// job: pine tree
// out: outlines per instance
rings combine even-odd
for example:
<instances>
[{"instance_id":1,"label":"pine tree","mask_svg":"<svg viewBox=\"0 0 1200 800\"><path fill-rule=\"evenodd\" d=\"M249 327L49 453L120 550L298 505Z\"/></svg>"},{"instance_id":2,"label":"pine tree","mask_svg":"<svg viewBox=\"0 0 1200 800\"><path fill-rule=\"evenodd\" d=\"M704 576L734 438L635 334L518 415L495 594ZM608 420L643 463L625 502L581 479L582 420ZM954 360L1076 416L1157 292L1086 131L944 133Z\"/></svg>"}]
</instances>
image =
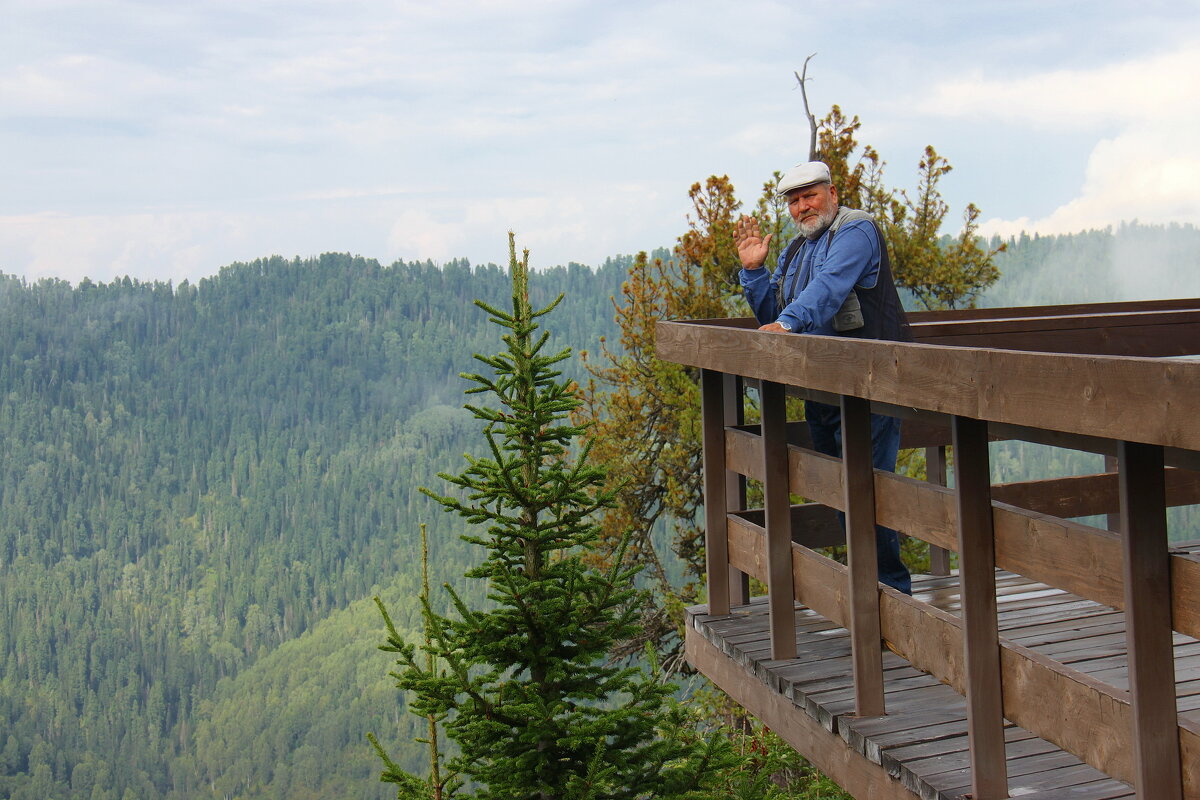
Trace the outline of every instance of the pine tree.
<instances>
[{"instance_id":1,"label":"pine tree","mask_svg":"<svg viewBox=\"0 0 1200 800\"><path fill-rule=\"evenodd\" d=\"M508 800L519 798L647 798L706 797L702 785L728 764L729 749L718 740L698 737L670 696L674 689L635 668L610 664L605 659L612 645L637 633L632 603L634 572L618 557L607 571L589 566L583 557L598 541L597 513L613 504L604 469L590 464L590 441L574 448L586 429L568 423L568 415L580 404L556 368L571 353L543 354L548 335L537 324L562 298L535 312L528 299L528 252L519 261L510 233L510 262L513 288L511 313L475 301L504 330L504 350L493 356L475 356L495 374L463 374L474 385L467 394L490 394L500 406L466 405L483 426L490 457L473 458L459 475L439 474L461 492L456 496L424 491L478 530L462 538L484 550L483 562L464 577L486 583L489 607L470 608L460 592L446 585L454 615L438 615L424 596L426 643L420 648L408 643L389 625L388 651L399 653L398 686L410 694L409 711L438 721L459 752L445 759L447 772L465 780L444 787L445 795ZM382 779L398 784L400 797L433 797L433 786L401 770L380 751L387 767Z\"/></svg>"}]
</instances>

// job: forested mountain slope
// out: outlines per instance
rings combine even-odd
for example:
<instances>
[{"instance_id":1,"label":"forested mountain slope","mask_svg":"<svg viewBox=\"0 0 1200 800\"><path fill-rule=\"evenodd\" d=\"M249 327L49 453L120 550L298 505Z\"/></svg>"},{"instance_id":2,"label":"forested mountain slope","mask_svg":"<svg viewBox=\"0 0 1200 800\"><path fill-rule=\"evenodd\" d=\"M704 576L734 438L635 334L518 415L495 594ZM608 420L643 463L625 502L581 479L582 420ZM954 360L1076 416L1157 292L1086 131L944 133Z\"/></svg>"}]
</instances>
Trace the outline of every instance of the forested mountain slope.
<instances>
[{"instance_id":1,"label":"forested mountain slope","mask_svg":"<svg viewBox=\"0 0 1200 800\"><path fill-rule=\"evenodd\" d=\"M416 491L419 485L438 486L437 471L458 470L463 452L480 447L478 431L462 408L460 371L476 370L473 352L494 353L499 332L472 300L506 304L509 280L497 267L397 263L389 267L343 254L303 260L273 259L231 266L197 284L26 282L0 274L0 798L114 800L205 797L276 798L389 797L394 793L375 781L380 766L362 735L371 729L415 770L422 750L401 751L415 730L386 674L392 659L374 649L384 635L370 596L382 591L399 623L416 624L404 599L416 596L417 525L429 523L435 581L462 574L467 551L454 521ZM1200 295L1200 230L1129 225L1114 231L1014 239L996 261L1003 277L982 302L994 306ZM576 265L533 274L535 305L565 291L564 304L546 320L554 348L594 349L600 335L615 336L612 307L630 259L617 258L594 270ZM998 481L1080 470L1053 456L996 453Z\"/></svg>"},{"instance_id":2,"label":"forested mountain slope","mask_svg":"<svg viewBox=\"0 0 1200 800\"><path fill-rule=\"evenodd\" d=\"M118 281L108 286L0 278L0 752L0 796L19 798L82 797L303 796L291 783L272 784L274 761L248 768L246 760L272 757L250 749L249 717L274 730L274 750L303 747L325 715L359 708L345 677L370 675L369 685L387 685L384 654L322 679L309 671L307 713L299 713L289 682L346 628L329 616L382 630L367 599L382 586L414 591L417 524L428 521L438 577L462 573L465 548L446 519L417 490L479 445L476 428L462 409L460 371L474 369L471 353L494 351L497 335L472 299L504 303L509 281L498 267L378 263L341 254L307 260L273 259L229 267L193 287ZM595 271L576 265L535 274L532 289L542 303L562 291L568 296L554 318L555 343L589 347L613 328L610 296L618 293L625 265L618 259ZM341 749L362 751L354 772L367 781L356 797L376 789L361 718L322 740L317 782L301 781L317 798L337 779ZM386 720L404 717L389 692ZM227 701L244 716L224 717Z\"/></svg>"}]
</instances>

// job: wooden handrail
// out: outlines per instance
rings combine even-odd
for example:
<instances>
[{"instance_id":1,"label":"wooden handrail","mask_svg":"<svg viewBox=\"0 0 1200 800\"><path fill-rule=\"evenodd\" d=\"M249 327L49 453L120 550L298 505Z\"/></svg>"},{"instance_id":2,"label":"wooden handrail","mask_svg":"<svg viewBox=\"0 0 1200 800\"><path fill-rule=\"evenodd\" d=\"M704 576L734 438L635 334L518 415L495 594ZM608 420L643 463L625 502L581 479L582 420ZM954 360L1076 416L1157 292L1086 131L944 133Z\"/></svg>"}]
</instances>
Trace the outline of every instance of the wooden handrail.
<instances>
[{"instance_id":1,"label":"wooden handrail","mask_svg":"<svg viewBox=\"0 0 1200 800\"><path fill-rule=\"evenodd\" d=\"M1200 451L1200 428L1186 411L1200 398L1200 362L1150 358L1111 357L911 344L820 336L801 336L685 322L659 322L656 343L659 358L694 367L987 421L1123 441L1134 431L1139 442Z\"/></svg>"}]
</instances>

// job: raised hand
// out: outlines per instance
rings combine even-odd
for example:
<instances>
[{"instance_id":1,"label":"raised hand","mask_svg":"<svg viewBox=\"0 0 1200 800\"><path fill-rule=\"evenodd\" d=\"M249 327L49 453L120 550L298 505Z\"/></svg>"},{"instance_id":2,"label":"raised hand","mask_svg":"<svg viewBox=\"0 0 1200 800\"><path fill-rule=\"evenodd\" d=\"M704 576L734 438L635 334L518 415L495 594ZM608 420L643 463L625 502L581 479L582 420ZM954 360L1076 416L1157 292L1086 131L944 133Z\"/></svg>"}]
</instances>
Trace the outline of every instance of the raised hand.
<instances>
[{"instance_id":1,"label":"raised hand","mask_svg":"<svg viewBox=\"0 0 1200 800\"><path fill-rule=\"evenodd\" d=\"M743 214L735 225L734 238L740 259L744 268L748 270L760 269L766 260L772 235L763 237L757 218Z\"/></svg>"}]
</instances>

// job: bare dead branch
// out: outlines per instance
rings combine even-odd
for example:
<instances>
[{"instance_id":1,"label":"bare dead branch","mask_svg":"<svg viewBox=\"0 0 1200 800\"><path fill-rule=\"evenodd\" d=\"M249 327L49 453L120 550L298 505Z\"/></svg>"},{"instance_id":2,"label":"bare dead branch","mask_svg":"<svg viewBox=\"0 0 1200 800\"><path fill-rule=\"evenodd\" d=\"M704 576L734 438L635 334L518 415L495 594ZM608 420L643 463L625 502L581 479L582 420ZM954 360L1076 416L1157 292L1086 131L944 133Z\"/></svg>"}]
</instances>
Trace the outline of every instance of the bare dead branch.
<instances>
[{"instance_id":1,"label":"bare dead branch","mask_svg":"<svg viewBox=\"0 0 1200 800\"><path fill-rule=\"evenodd\" d=\"M810 131L809 161L817 160L817 152L818 128L816 117L811 112L806 90L807 70L809 62L817 53L812 53L805 59L802 72L794 74L798 82L802 95L805 115L809 123Z\"/></svg>"}]
</instances>

